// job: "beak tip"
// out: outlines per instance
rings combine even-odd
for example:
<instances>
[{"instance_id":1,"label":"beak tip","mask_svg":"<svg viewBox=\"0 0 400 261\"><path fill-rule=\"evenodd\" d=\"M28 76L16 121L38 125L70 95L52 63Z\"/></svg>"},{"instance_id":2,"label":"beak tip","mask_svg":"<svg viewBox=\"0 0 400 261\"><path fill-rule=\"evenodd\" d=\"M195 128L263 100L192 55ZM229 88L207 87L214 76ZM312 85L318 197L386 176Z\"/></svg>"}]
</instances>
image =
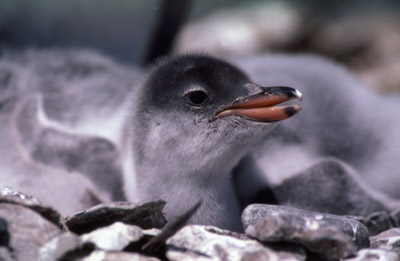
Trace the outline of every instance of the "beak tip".
<instances>
[{"instance_id":1,"label":"beak tip","mask_svg":"<svg viewBox=\"0 0 400 261\"><path fill-rule=\"evenodd\" d=\"M285 108L285 112L288 117L290 117L294 115L300 111L302 110L300 109L302 109L300 105L292 105L294 106L289 106Z\"/></svg>"},{"instance_id":2,"label":"beak tip","mask_svg":"<svg viewBox=\"0 0 400 261\"><path fill-rule=\"evenodd\" d=\"M295 89L295 94L296 98L300 100L301 102L303 99L303 95L299 90Z\"/></svg>"}]
</instances>

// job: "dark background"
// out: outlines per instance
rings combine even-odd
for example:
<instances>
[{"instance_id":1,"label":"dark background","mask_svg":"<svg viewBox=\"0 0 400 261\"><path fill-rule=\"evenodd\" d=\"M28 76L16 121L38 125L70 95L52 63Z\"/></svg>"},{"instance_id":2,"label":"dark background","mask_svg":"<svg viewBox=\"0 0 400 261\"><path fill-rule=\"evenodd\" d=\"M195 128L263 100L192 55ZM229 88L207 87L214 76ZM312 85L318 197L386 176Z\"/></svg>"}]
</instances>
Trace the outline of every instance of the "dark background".
<instances>
[{"instance_id":1,"label":"dark background","mask_svg":"<svg viewBox=\"0 0 400 261\"><path fill-rule=\"evenodd\" d=\"M124 62L136 64L145 64L154 34L161 14L166 2L168 2L167 9L182 12L182 18L186 22L194 21L212 12L233 7L245 7L259 1L251 0L195 0L191 1L131 0L34 0L0 0L0 49L14 49L30 47L42 48L53 47L82 47L95 49ZM399 0L369 1L356 0L350 1L331 1L303 0L301 1L287 1L308 10L308 17L334 17L353 13L398 12L400 4ZM182 11L182 6L187 7Z\"/></svg>"}]
</instances>

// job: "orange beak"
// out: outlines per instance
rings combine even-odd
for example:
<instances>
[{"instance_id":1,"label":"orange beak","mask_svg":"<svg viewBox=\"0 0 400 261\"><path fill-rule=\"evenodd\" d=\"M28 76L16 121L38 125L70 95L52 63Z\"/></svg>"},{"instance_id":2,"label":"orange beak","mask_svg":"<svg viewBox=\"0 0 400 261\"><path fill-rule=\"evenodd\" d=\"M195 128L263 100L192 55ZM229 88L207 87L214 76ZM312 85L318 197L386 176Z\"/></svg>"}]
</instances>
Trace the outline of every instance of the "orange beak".
<instances>
[{"instance_id":1,"label":"orange beak","mask_svg":"<svg viewBox=\"0 0 400 261\"><path fill-rule=\"evenodd\" d=\"M289 100L296 99L302 100L302 94L294 88L281 86L277 86L275 87L260 87L263 91L257 94L235 100L232 104L222 109L216 114L216 118L220 118L233 115L237 115L249 119L264 122L271 122L283 120L289 118L301 110L301 106L297 105L275 106Z\"/></svg>"}]
</instances>

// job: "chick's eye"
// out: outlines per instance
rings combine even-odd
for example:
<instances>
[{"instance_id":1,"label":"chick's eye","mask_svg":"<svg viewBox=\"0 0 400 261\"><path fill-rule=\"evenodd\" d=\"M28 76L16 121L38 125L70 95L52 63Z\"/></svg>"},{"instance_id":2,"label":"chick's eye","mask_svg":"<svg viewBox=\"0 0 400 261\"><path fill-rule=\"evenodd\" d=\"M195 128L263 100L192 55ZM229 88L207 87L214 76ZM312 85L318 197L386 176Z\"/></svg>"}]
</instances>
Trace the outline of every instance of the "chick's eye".
<instances>
[{"instance_id":1,"label":"chick's eye","mask_svg":"<svg viewBox=\"0 0 400 261\"><path fill-rule=\"evenodd\" d=\"M185 95L185 96L190 103L191 105L198 106L202 106L206 104L209 100L209 98L207 94L204 91L198 90L194 91L192 91L186 94Z\"/></svg>"}]
</instances>

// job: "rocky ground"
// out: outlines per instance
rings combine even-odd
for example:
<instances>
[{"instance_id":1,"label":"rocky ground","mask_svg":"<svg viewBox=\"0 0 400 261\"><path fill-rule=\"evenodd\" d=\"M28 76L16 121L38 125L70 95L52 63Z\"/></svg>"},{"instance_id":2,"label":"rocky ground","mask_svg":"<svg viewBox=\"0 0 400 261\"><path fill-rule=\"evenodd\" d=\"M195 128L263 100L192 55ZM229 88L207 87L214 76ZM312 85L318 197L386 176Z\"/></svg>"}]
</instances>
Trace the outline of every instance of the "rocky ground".
<instances>
[{"instance_id":1,"label":"rocky ground","mask_svg":"<svg viewBox=\"0 0 400 261\"><path fill-rule=\"evenodd\" d=\"M193 225L182 225L196 209L198 205L174 224L168 224L162 212L165 202L161 201L142 203L117 202L99 205L68 217L63 217L54 209L41 205L40 200L15 191L8 187L2 189L0 200L0 260L219 260L400 260L400 227L400 212L376 212L366 218L353 216L342 216L313 212L280 206L256 204L248 206L242 214L242 221L245 232L241 234L209 226Z\"/></svg>"}]
</instances>

